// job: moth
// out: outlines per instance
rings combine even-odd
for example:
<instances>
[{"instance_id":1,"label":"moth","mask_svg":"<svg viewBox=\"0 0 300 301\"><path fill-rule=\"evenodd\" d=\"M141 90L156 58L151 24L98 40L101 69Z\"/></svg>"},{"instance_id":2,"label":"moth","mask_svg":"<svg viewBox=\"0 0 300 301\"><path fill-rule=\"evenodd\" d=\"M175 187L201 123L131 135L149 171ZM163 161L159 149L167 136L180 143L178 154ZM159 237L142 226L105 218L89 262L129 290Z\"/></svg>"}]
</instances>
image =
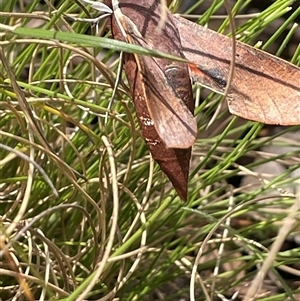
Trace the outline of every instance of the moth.
<instances>
[{"instance_id":1,"label":"moth","mask_svg":"<svg viewBox=\"0 0 300 301\"><path fill-rule=\"evenodd\" d=\"M184 63L158 58L129 54L125 54L124 61L124 68L129 84L142 134L154 159L171 181L178 194L183 200L187 200L187 188L191 148L196 139L197 131L197 125L193 115L194 109L194 103L191 83L188 66ZM184 57L180 40L179 32L174 24L172 15L168 10L165 25L161 30L157 28L161 18L161 8L160 1L148 1L144 0L136 2L120 0L122 1L112 1L113 14L111 20L111 30L114 38L145 47L162 51L180 57Z\"/></svg>"},{"instance_id":2,"label":"moth","mask_svg":"<svg viewBox=\"0 0 300 301\"><path fill-rule=\"evenodd\" d=\"M113 0L105 2L114 10L111 19L111 30L114 38L152 49L158 50L187 59L190 63L185 63L138 55L126 54L124 61L124 68L130 87L139 123L145 140L154 159L171 181L178 194L183 200L187 200L187 186L191 148L196 138L197 128L193 115L194 107L190 77L201 84L223 95L229 78L230 62L232 58L231 45L231 39L180 17L172 14L167 10L163 28L159 28L163 8L160 0L142 0L138 1L128 0ZM300 124L300 68L269 54L237 41L234 74L227 98L228 106L231 113L247 119L268 124L293 125Z\"/></svg>"}]
</instances>

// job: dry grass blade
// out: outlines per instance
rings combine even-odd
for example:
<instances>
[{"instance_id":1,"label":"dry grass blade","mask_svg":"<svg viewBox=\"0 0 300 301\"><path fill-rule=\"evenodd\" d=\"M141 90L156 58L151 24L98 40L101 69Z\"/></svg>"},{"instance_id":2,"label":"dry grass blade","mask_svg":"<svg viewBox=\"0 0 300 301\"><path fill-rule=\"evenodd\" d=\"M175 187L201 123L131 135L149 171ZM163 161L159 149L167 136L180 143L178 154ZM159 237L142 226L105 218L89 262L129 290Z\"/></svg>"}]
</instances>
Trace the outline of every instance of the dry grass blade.
<instances>
[{"instance_id":1,"label":"dry grass blade","mask_svg":"<svg viewBox=\"0 0 300 301\"><path fill-rule=\"evenodd\" d=\"M242 300L249 297L261 300L297 300L299 287L299 207L300 153L299 126L274 127L247 121L231 115L226 104L216 113L226 86L215 85L214 92L196 84L192 87L199 100L195 111L198 133L191 157L190 175L188 179L189 199L184 204L151 155L143 139L132 99L128 80L120 70L119 53L149 56L143 61L146 65L156 51L133 45L111 39L108 22L98 10L98 2L62 0L41 2L12 0L2 2L0 17L1 38L0 99L0 300L103 300L107 299L152 301L158 300ZM236 84L235 77L240 68L242 50L251 49L239 41L252 45L260 44L263 49L293 63L283 63L296 71L290 73L291 80L296 77L300 63L299 33L294 24L299 22L300 10L295 1L285 0L267 1L235 1L232 9L236 24L236 58L232 85ZM223 47L214 41L210 50L205 50L212 38L195 44L195 27L203 40L208 34L226 42L228 53L225 69L229 72L232 55L231 39L203 28L200 24L230 35L229 23L223 1L207 0L188 6L188 1L173 1L172 5L187 17L171 15L179 32L187 26L193 29L181 35L181 44L198 54L187 58L192 61L201 51L212 54ZM152 62L175 59L159 53ZM253 89L255 95L265 98L264 92ZM248 70L252 75L255 66L248 62ZM202 64L212 64L215 60L202 60ZM136 65L128 64L126 68L135 71ZM97 31L94 23L82 21L87 19L97 21ZM160 160L164 163L165 153L160 151ZM197 25L186 19L197 19ZM275 85L284 85L279 79ZM111 98L115 100L109 109ZM194 292L190 288L191 279Z\"/></svg>"}]
</instances>

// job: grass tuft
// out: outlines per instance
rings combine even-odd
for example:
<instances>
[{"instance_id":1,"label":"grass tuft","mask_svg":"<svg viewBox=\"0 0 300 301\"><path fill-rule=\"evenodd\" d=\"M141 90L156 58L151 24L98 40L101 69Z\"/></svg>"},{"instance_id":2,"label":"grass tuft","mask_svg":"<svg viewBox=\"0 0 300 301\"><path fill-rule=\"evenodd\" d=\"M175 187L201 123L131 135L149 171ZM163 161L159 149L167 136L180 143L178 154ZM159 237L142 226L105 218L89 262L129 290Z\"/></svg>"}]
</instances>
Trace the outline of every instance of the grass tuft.
<instances>
[{"instance_id":1,"label":"grass tuft","mask_svg":"<svg viewBox=\"0 0 300 301\"><path fill-rule=\"evenodd\" d=\"M113 98L113 93L118 71L120 50L147 54L164 55L110 39L103 18L98 25L97 38L95 25L73 19L97 17L97 12L76 1L55 1L55 6L49 2L13 0L1 3L0 16L2 62L7 61L8 69L0 67L0 300L188 300L190 292L198 300L228 300L237 293L239 301L244 299L249 287L259 288L256 300L297 300L300 252L299 239L299 172L300 168L299 127L267 127L230 116L226 109L220 111L208 128L207 126L221 99L201 88L195 87L195 95L202 98L196 110L199 135L192 154L188 203L182 203L167 179L153 161L141 136L126 80L124 74ZM294 1L277 0L260 12L247 13L253 1L236 1L233 11L238 21L236 34L244 42L254 45L266 33L273 32L264 39L263 48L300 65L299 44L292 42L297 33L295 24L300 15L300 8L290 9ZM229 26L226 14L219 23L216 14L225 14L223 1L212 1L212 5L202 12L199 21L228 33ZM203 1L198 1L186 14L197 14L196 10ZM265 273L264 279L257 278L260 273ZM180 7L176 2L172 7ZM109 110L112 97L114 101ZM190 282L195 285L194 292Z\"/></svg>"}]
</instances>

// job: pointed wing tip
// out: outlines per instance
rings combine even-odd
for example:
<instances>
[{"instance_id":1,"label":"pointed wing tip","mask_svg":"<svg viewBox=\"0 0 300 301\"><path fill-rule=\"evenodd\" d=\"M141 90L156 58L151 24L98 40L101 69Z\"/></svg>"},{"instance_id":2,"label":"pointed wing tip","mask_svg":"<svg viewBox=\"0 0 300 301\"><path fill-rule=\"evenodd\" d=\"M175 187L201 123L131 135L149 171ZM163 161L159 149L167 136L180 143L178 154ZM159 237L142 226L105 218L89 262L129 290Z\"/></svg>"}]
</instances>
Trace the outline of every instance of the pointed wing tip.
<instances>
[{"instance_id":1,"label":"pointed wing tip","mask_svg":"<svg viewBox=\"0 0 300 301\"><path fill-rule=\"evenodd\" d=\"M178 195L183 202L187 202L188 194L188 193L187 189L184 189L180 188L182 189L177 189L175 188L176 191Z\"/></svg>"}]
</instances>

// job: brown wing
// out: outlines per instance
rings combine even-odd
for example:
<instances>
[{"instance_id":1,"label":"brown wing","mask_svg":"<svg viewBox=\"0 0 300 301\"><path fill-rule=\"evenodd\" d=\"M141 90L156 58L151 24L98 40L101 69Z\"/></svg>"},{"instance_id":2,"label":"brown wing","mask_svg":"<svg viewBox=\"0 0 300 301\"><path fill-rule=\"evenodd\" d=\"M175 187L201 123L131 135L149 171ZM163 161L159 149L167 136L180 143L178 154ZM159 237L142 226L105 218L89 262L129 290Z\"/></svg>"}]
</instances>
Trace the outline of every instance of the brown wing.
<instances>
[{"instance_id":1,"label":"brown wing","mask_svg":"<svg viewBox=\"0 0 300 301\"><path fill-rule=\"evenodd\" d=\"M188 77L189 75L186 64L134 54L135 59L140 73L142 77L143 87L146 103L152 120L159 136L168 148L188 148L192 146L196 140L197 130L197 124L192 114L181 96L185 93L189 98L192 97L191 92L191 84ZM158 1L153 1L153 5L156 5L151 14L147 8L148 2L136 4L126 1L120 1L120 6L115 12L115 17L120 30L125 38L131 43L154 49L158 49L164 51L172 51L171 54L182 55L181 50L181 46L178 32L172 22L172 15L168 13L168 19L164 29L158 30L157 25L160 19Z\"/></svg>"},{"instance_id":2,"label":"brown wing","mask_svg":"<svg viewBox=\"0 0 300 301\"><path fill-rule=\"evenodd\" d=\"M143 81L143 86L146 96L145 100L152 120L153 120L155 129L162 140L168 148L188 148L192 146L196 140L197 130L197 125L194 117L184 102L182 101L177 92L177 86L175 86L179 81L180 77L185 77L189 75L183 63L171 62L167 65L161 66L156 58L143 56L134 55ZM135 42L145 47L141 40L135 39ZM177 77L175 85L174 83L174 77Z\"/></svg>"},{"instance_id":3,"label":"brown wing","mask_svg":"<svg viewBox=\"0 0 300 301\"><path fill-rule=\"evenodd\" d=\"M300 125L300 68L276 57L247 45L237 41L236 49L235 68L232 85L227 98L230 112L243 118L268 124L293 125ZM187 59L195 64L191 69L191 74L194 79L218 92L223 93L227 82L231 57L231 39L225 36L191 22L178 16L174 15L174 21L179 31L184 54Z\"/></svg>"},{"instance_id":4,"label":"brown wing","mask_svg":"<svg viewBox=\"0 0 300 301\"><path fill-rule=\"evenodd\" d=\"M154 61L149 64L144 59L125 53L124 66L130 87L131 93L135 106L136 112L143 136L151 153L153 158L158 164L171 181L178 194L183 200L187 200L189 167L191 152L191 147L183 149L169 148L158 134L148 108L149 106L148 101L149 95L154 95L154 102L162 101L162 105L169 105L168 100L163 96L165 91L160 88L156 89L157 85L156 72L161 79L163 83L167 78L168 84L163 85L164 89L167 86L172 87L172 91L168 93L174 95L176 104L179 98L190 112L194 112L194 104L191 85L187 66L183 65L173 68L174 66L166 60ZM168 12L165 26L160 34L153 37L156 32L158 22L160 21L160 0L142 0L138 1L128 0L119 0L121 12L133 20L137 30L140 41L135 42L141 45L141 37L151 44L153 48L175 55L183 56L180 41L178 30L175 28L172 15ZM121 40L128 40L121 31L114 15L112 19L111 27L114 38ZM144 68L157 68L157 62L160 67L160 71L152 71ZM148 87L146 92L145 83L148 81L153 82ZM177 138L177 133L170 135ZM186 117L186 112L182 114ZM178 144L176 141L174 145Z\"/></svg>"}]
</instances>

